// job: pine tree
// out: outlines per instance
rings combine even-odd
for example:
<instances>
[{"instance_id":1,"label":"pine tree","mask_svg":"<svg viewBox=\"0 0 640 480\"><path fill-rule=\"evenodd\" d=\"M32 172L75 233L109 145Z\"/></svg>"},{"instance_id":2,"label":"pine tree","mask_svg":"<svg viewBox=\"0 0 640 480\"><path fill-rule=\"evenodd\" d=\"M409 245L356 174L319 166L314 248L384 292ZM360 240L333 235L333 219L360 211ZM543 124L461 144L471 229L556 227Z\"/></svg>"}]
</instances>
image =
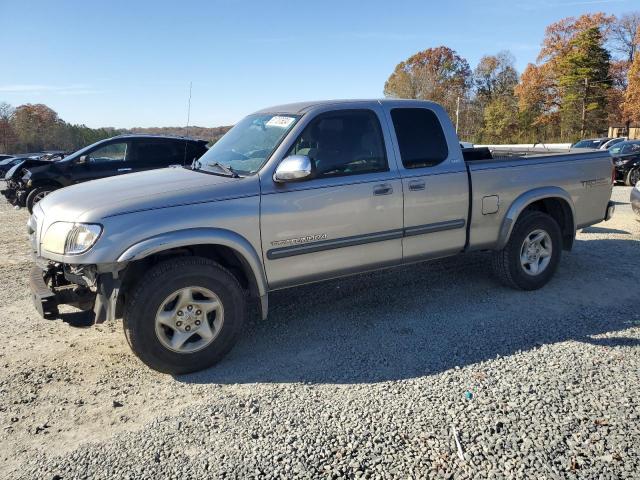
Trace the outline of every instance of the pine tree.
<instances>
[{"instance_id":1,"label":"pine tree","mask_svg":"<svg viewBox=\"0 0 640 480\"><path fill-rule=\"evenodd\" d=\"M606 123L607 94L612 82L609 77L610 61L610 55L603 45L604 41L600 29L592 27L581 32L573 39L569 43L568 51L558 61L558 83L561 100L560 112L562 136L574 138L583 137L588 133L592 134L600 132Z\"/></svg>"}]
</instances>

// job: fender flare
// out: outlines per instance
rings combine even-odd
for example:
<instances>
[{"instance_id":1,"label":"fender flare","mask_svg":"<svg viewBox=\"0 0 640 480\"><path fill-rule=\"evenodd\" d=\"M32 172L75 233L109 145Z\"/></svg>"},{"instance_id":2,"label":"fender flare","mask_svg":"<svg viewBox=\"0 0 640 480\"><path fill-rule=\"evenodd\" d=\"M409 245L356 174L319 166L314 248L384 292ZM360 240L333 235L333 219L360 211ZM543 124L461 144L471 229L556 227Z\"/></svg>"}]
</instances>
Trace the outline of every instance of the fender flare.
<instances>
[{"instance_id":1,"label":"fender flare","mask_svg":"<svg viewBox=\"0 0 640 480\"><path fill-rule=\"evenodd\" d=\"M548 198L554 198L564 200L570 208L573 224L573 231L576 231L575 209L571 197L567 191L559 187L551 186L541 187L530 190L522 194L512 202L502 222L499 233L498 242L496 249L501 250L507 243L517 220L524 209L534 202Z\"/></svg>"},{"instance_id":2,"label":"fender flare","mask_svg":"<svg viewBox=\"0 0 640 480\"><path fill-rule=\"evenodd\" d=\"M119 256L117 261L124 263L139 260L154 254L170 249L195 245L220 245L230 248L235 251L250 269L255 281L258 293L265 304L268 290L266 276L260 257L248 240L236 233L225 229L213 228L193 228L160 234L141 241L129 247Z\"/></svg>"}]
</instances>

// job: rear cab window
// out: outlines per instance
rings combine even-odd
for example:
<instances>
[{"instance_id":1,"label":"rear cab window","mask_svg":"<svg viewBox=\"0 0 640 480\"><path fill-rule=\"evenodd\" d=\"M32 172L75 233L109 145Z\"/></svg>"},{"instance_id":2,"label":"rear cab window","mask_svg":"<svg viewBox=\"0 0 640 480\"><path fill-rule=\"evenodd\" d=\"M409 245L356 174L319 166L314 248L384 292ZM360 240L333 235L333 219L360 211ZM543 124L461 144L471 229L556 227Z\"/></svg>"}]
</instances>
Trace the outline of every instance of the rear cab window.
<instances>
[{"instance_id":1,"label":"rear cab window","mask_svg":"<svg viewBox=\"0 0 640 480\"><path fill-rule=\"evenodd\" d=\"M447 159L449 153L446 138L440 122L433 111L423 108L395 108L391 110L391 115L403 166L408 169L434 167Z\"/></svg>"}]
</instances>

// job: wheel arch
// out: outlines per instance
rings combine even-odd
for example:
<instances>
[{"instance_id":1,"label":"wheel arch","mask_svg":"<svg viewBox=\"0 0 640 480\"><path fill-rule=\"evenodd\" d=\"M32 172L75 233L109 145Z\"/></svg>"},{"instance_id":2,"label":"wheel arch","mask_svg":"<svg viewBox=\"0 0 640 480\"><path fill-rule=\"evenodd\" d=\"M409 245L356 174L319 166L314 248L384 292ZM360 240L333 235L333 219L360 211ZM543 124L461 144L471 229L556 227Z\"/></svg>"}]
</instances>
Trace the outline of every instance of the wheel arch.
<instances>
[{"instance_id":1,"label":"wheel arch","mask_svg":"<svg viewBox=\"0 0 640 480\"><path fill-rule=\"evenodd\" d=\"M502 249L508 242L516 222L522 213L527 210L534 210L546 213L553 217L559 225L562 231L563 249L571 250L576 233L575 210L570 194L560 187L549 186L537 188L523 193L513 201L506 213L500 229L497 250Z\"/></svg>"},{"instance_id":2,"label":"wheel arch","mask_svg":"<svg viewBox=\"0 0 640 480\"><path fill-rule=\"evenodd\" d=\"M262 265L261 258L248 240L236 233L225 229L207 228L196 228L161 234L141 241L127 248L118 258L118 264L128 264L122 282L124 291L128 281L132 281L151 264L162 259L178 255L190 255L199 256L211 259L219 263L231 271L238 279L241 285L253 296L259 299L262 318L266 318L268 310L268 303L267 296L268 290L265 272Z\"/></svg>"}]
</instances>

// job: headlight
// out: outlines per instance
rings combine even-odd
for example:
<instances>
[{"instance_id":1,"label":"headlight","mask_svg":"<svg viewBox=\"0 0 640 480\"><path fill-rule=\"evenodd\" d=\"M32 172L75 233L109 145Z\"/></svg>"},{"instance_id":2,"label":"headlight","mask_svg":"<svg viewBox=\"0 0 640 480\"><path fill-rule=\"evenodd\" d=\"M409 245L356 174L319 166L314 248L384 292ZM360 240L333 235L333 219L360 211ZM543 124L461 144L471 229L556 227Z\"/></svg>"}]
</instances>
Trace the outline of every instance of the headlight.
<instances>
[{"instance_id":1,"label":"headlight","mask_svg":"<svg viewBox=\"0 0 640 480\"><path fill-rule=\"evenodd\" d=\"M54 222L46 231L42 245L43 249L51 253L75 255L83 253L89 250L96 242L102 231L102 226L95 224L74 223L66 222Z\"/></svg>"}]
</instances>

